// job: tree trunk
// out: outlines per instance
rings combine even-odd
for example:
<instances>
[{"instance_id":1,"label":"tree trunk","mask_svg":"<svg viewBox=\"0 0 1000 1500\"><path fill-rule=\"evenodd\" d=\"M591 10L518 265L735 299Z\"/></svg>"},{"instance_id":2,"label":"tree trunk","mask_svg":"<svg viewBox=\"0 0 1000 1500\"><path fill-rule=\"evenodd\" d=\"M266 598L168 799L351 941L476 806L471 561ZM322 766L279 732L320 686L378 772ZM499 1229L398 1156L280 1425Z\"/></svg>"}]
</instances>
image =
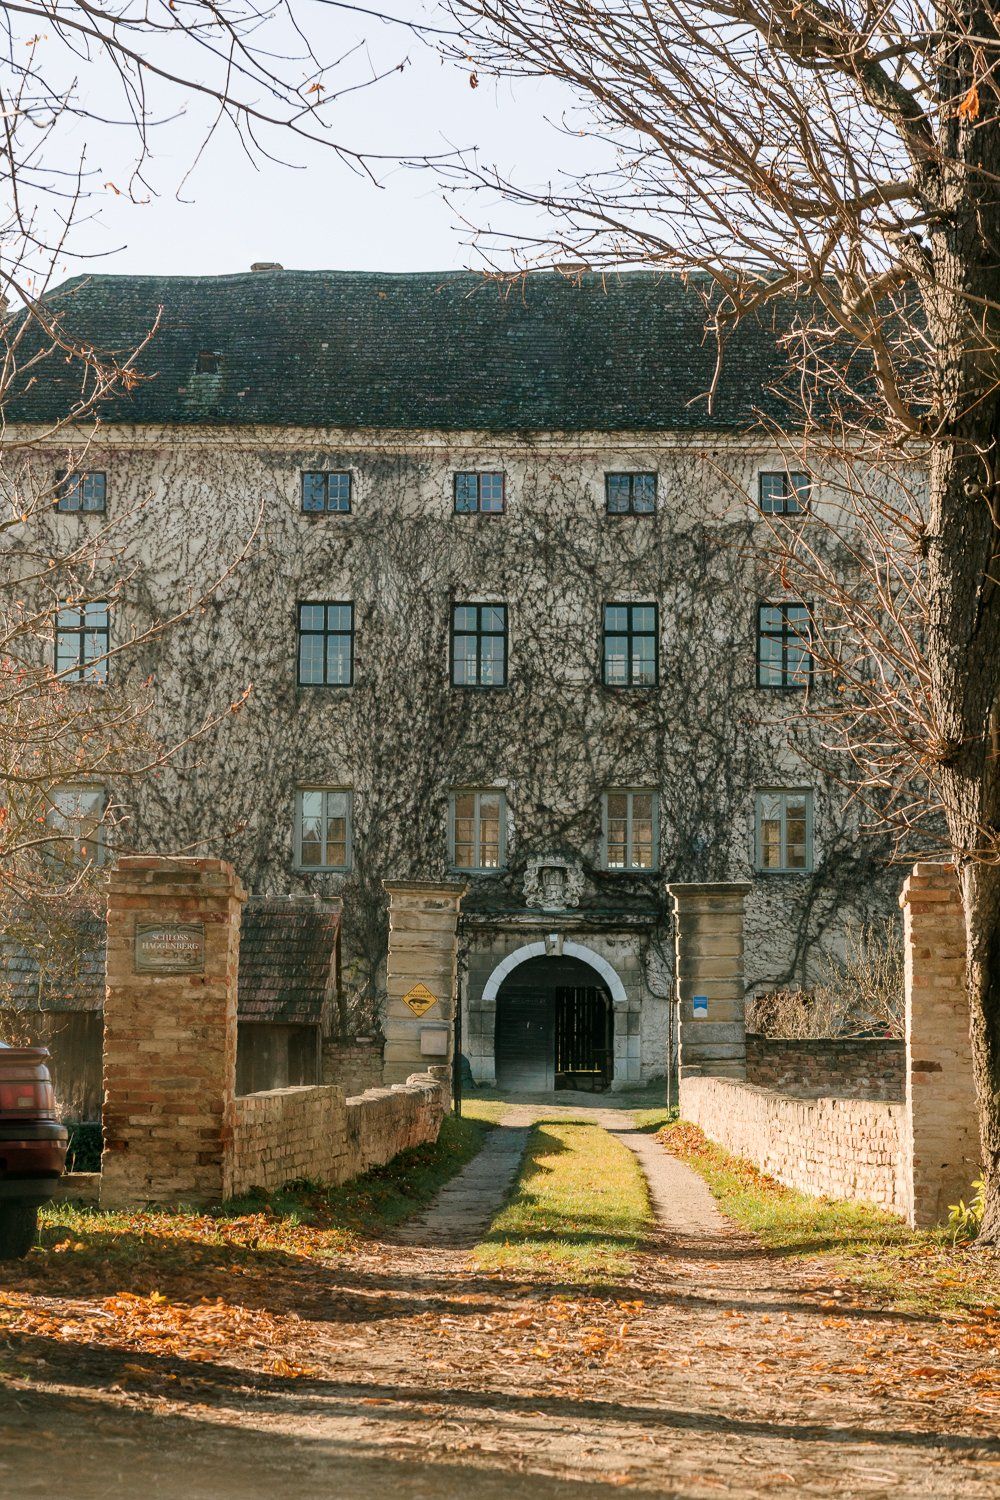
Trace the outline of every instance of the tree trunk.
<instances>
[{"instance_id":1,"label":"tree trunk","mask_svg":"<svg viewBox=\"0 0 1000 1500\"><path fill-rule=\"evenodd\" d=\"M1000 301L999 255L991 254L986 266L980 219L975 246L951 244L939 267L938 293L932 324L947 435L932 452L928 565L930 604L928 656L936 721L943 738L938 780L944 799L950 841L961 882L967 930L967 972L972 1050L987 1190L983 1241L1000 1244L1000 528L1000 381L1000 325L985 338L981 320L977 331L964 290Z\"/></svg>"},{"instance_id":2,"label":"tree trunk","mask_svg":"<svg viewBox=\"0 0 1000 1500\"><path fill-rule=\"evenodd\" d=\"M983 1244L1000 1245L1000 867L970 862L962 872L962 886L967 928L967 972L971 1017L971 1038L986 1186L986 1211L980 1237Z\"/></svg>"},{"instance_id":3,"label":"tree trunk","mask_svg":"<svg viewBox=\"0 0 1000 1500\"><path fill-rule=\"evenodd\" d=\"M1000 1242L1000 862L1000 759L997 754L1000 698L1000 593L992 578L1000 578L996 557L1000 536L978 482L970 487L968 459L952 450L939 454L932 467L931 541L928 566L931 601L931 628L928 657L936 703L936 718L946 737L939 779L944 796L951 844L960 875L967 930L967 970L972 1050L987 1189L987 1220L982 1237Z\"/></svg>"}]
</instances>

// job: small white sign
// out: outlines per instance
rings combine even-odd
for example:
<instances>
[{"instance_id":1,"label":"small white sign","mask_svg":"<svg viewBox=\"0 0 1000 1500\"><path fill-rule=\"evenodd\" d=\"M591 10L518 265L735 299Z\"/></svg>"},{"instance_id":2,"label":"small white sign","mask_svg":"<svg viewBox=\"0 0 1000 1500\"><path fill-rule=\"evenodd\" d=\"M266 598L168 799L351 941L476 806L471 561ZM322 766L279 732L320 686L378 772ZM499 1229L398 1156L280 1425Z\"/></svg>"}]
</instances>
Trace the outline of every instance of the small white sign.
<instances>
[{"instance_id":1,"label":"small white sign","mask_svg":"<svg viewBox=\"0 0 1000 1500\"><path fill-rule=\"evenodd\" d=\"M422 1056L439 1056L446 1057L448 1053L449 1032L447 1028L441 1027L422 1028L420 1032L420 1052Z\"/></svg>"},{"instance_id":2,"label":"small white sign","mask_svg":"<svg viewBox=\"0 0 1000 1500\"><path fill-rule=\"evenodd\" d=\"M695 996L692 998L693 1016L696 1019L707 1019L708 1015L708 996Z\"/></svg>"}]
</instances>

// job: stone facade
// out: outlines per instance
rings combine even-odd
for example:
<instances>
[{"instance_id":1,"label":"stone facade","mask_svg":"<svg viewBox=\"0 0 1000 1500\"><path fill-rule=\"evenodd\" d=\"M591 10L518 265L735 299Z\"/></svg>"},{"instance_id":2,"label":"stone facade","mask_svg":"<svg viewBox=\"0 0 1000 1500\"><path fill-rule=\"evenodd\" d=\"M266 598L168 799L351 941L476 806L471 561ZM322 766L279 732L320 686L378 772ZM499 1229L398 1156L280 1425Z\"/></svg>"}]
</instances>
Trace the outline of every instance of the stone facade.
<instances>
[{"instance_id":1,"label":"stone facade","mask_svg":"<svg viewBox=\"0 0 1000 1500\"><path fill-rule=\"evenodd\" d=\"M244 892L231 867L223 860L202 858L165 859L140 856L121 859L110 877L108 893L107 983L104 1014L104 1090L101 1204L108 1208L140 1203L218 1203L226 1194L225 1161L232 1137L231 1107L235 1089L239 921ZM137 954L138 928L155 927L168 936L178 926L203 928L202 964L185 972L143 972Z\"/></svg>"},{"instance_id":2,"label":"stone facade","mask_svg":"<svg viewBox=\"0 0 1000 1500\"><path fill-rule=\"evenodd\" d=\"M267 522L249 556L201 611L116 663L139 684L152 677L163 738L178 743L254 683L246 708L179 754L157 779L108 788L121 813L114 841L144 851L204 845L226 855L250 890L268 896L302 891L344 900L344 970L347 992L384 992L388 941L383 880L443 882L455 875L449 852L449 795L455 787L497 788L506 798L506 869L469 875L468 966L461 985L467 1035L484 1037L486 965L553 931L609 955L635 1009L615 1014L615 1048L643 1081L665 1073L673 952L663 881L748 881L745 966L748 986L808 985L847 919L886 910L896 897L874 868L815 745L798 750L800 694L767 693L755 687L755 601L770 594L767 526L752 519L757 474L782 463L781 453L745 436L702 434L532 436L412 432L145 430L107 426L86 462L106 470L113 502L125 512L121 540L136 580L115 616L115 631L141 632L174 611L181 587L210 590L253 530L262 496ZM487 597L508 601L510 682L502 692L465 693L449 685L449 602ZM656 690L614 691L600 683L601 600L624 596L657 600L662 684ZM356 670L352 686L300 687L296 679L297 602L312 599L354 601ZM754 799L757 788L811 787L813 795L812 871L770 874L754 867ZM602 841L602 793L609 787L653 787L659 796L659 852L650 872L607 870ZM295 839L297 796L309 785L343 789L351 795L351 868L336 871L303 869ZM525 903L527 866L554 845L569 852L585 872L586 898L551 926ZM603 474L621 469L657 472L660 499L652 517L607 517ZM456 470L503 470L508 506L503 516L455 516L451 488ZM355 509L344 517L301 514L300 473L320 467L351 472ZM70 546L80 518L52 516L53 545ZM488 1076L489 1047L472 1066Z\"/></svg>"},{"instance_id":3,"label":"stone facade","mask_svg":"<svg viewBox=\"0 0 1000 1500\"><path fill-rule=\"evenodd\" d=\"M693 1074L741 1078L746 1076L744 942L744 905L750 886L745 883L720 883L712 884L673 884L667 887L675 905L676 985L679 1021L678 1076Z\"/></svg>"},{"instance_id":4,"label":"stone facade","mask_svg":"<svg viewBox=\"0 0 1000 1500\"><path fill-rule=\"evenodd\" d=\"M401 1081L420 1066L440 1069L443 1080L449 1080L454 1054L454 1022L458 991L456 935L464 883L386 882L390 911L383 1078L387 1084Z\"/></svg>"},{"instance_id":5,"label":"stone facade","mask_svg":"<svg viewBox=\"0 0 1000 1500\"><path fill-rule=\"evenodd\" d=\"M779 1038L748 1033L746 1038L747 1058L747 1081L758 1086L801 1097L826 1095L873 1100L903 1101L906 1089L905 1047L902 1039L843 1037L821 1038Z\"/></svg>"},{"instance_id":6,"label":"stone facade","mask_svg":"<svg viewBox=\"0 0 1000 1500\"><path fill-rule=\"evenodd\" d=\"M683 1118L700 1126L708 1136L733 1154L750 1160L761 1170L787 1186L811 1195L870 1202L902 1216L908 1211L908 1189L904 1158L906 1111L905 1104L832 1098L798 1100L731 1079L687 1076L680 1081L680 1107Z\"/></svg>"},{"instance_id":7,"label":"stone facade","mask_svg":"<svg viewBox=\"0 0 1000 1500\"><path fill-rule=\"evenodd\" d=\"M496 1081L496 1002L502 983L528 961L545 956L562 956L580 959L607 988L612 1010L613 1044L612 1089L619 1090L664 1074L667 1069L669 1004L662 993L653 992L646 960L650 934L638 926L610 932L572 912L519 919L502 926L465 919L462 932L465 955L463 1048L478 1084L493 1085Z\"/></svg>"},{"instance_id":8,"label":"stone facade","mask_svg":"<svg viewBox=\"0 0 1000 1500\"><path fill-rule=\"evenodd\" d=\"M935 1224L945 1218L949 1205L969 1196L970 1184L980 1173L981 1152L971 1058L969 1006L965 982L965 928L958 883L951 865L920 862L906 880L900 900L904 916L908 1135L907 1165L910 1188L909 1217L917 1225Z\"/></svg>"}]
</instances>

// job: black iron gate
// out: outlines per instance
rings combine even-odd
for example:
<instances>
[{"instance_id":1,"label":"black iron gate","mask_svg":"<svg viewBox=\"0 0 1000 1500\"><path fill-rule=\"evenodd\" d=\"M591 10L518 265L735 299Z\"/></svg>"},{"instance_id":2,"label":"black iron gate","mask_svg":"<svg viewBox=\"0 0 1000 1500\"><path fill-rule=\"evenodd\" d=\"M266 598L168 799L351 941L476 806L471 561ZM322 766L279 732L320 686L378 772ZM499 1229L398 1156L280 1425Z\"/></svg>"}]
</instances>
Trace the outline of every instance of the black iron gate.
<instances>
[{"instance_id":1,"label":"black iron gate","mask_svg":"<svg viewBox=\"0 0 1000 1500\"><path fill-rule=\"evenodd\" d=\"M572 957L546 956L526 961L502 984L497 997L495 1028L496 1081L501 1088L544 1093L553 1089L584 1089L598 1091L610 1086L613 1076L613 1009L608 992L588 965Z\"/></svg>"},{"instance_id":2,"label":"black iron gate","mask_svg":"<svg viewBox=\"0 0 1000 1500\"><path fill-rule=\"evenodd\" d=\"M555 1068L557 1088L603 1090L611 1081L613 1067L612 1018L611 1007L604 991L596 987L558 987L555 992Z\"/></svg>"}]
</instances>

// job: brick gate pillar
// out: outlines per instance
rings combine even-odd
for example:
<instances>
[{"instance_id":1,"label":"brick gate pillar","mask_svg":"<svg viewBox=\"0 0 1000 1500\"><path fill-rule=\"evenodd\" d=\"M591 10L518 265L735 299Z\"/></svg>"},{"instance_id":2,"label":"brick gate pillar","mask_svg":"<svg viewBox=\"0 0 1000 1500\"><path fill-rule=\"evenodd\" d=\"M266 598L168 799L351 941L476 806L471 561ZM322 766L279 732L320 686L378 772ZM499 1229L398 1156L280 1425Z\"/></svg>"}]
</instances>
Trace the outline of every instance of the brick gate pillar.
<instances>
[{"instance_id":1,"label":"brick gate pillar","mask_svg":"<svg viewBox=\"0 0 1000 1500\"><path fill-rule=\"evenodd\" d=\"M946 1219L949 1205L969 1196L969 1185L979 1175L980 1149L970 1041L970 1018L965 978L966 932L958 882L951 864L924 862L916 864L899 897L904 916L907 1123L904 1148L910 1224L929 1227Z\"/></svg>"},{"instance_id":2,"label":"brick gate pillar","mask_svg":"<svg viewBox=\"0 0 1000 1500\"><path fill-rule=\"evenodd\" d=\"M676 989L678 1016L678 1076L699 1075L746 1078L746 1039L744 1015L744 905L749 883L672 883L666 888L673 900L676 932ZM707 1003L695 1005L696 998Z\"/></svg>"},{"instance_id":3,"label":"brick gate pillar","mask_svg":"<svg viewBox=\"0 0 1000 1500\"><path fill-rule=\"evenodd\" d=\"M109 880L107 931L107 973L104 1018L104 1091L101 1205L106 1208L155 1203L208 1204L226 1197L224 1165L232 1122L235 1073L239 928L244 892L230 864L213 858L128 857L120 859Z\"/></svg>"},{"instance_id":4,"label":"brick gate pillar","mask_svg":"<svg viewBox=\"0 0 1000 1500\"><path fill-rule=\"evenodd\" d=\"M457 931L460 902L467 886L460 882L387 882L383 883L390 899L390 919L383 1080L386 1085L404 1082L413 1071L432 1070L450 1088L454 1048L454 1021L457 1002Z\"/></svg>"}]
</instances>

